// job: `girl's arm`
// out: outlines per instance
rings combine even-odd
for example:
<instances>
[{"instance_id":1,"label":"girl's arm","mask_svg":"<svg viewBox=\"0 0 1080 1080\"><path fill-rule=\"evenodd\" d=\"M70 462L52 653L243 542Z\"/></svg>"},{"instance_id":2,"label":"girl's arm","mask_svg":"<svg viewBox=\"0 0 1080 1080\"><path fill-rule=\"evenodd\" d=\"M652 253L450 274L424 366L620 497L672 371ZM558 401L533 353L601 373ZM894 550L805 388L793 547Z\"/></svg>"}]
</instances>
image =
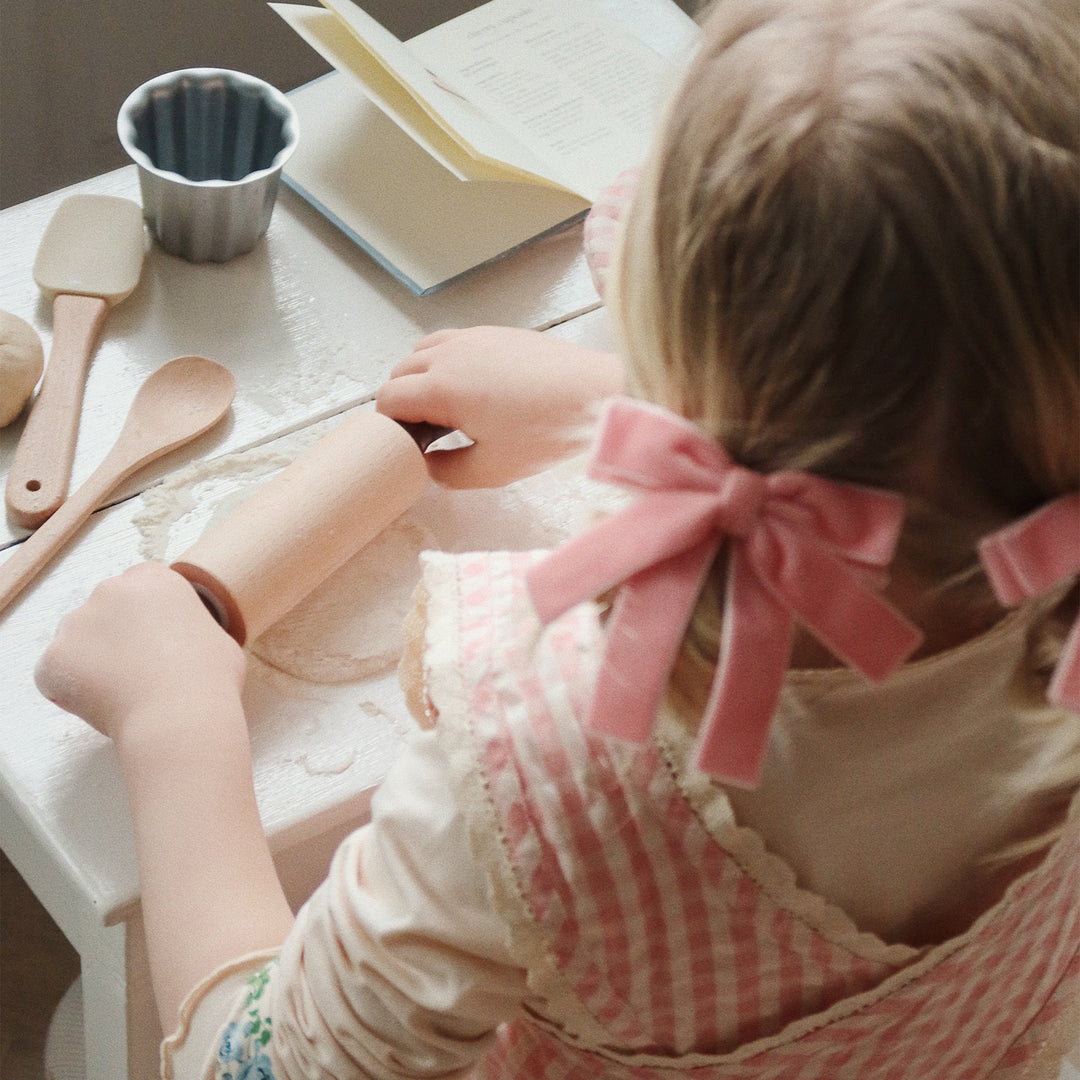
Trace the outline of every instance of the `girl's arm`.
<instances>
[{"instance_id":1,"label":"girl's arm","mask_svg":"<svg viewBox=\"0 0 1080 1080\"><path fill-rule=\"evenodd\" d=\"M239 647L213 621L188 583L162 564L141 564L97 587L85 605L63 619L55 639L39 662L36 677L40 690L61 707L82 717L115 742L123 768L133 820L152 978L159 1014L166 1032L176 1026L179 1005L196 983L223 963L245 953L280 945L293 921L269 853L255 801L247 727L240 698L245 662Z\"/></svg>"},{"instance_id":2,"label":"girl's arm","mask_svg":"<svg viewBox=\"0 0 1080 1080\"><path fill-rule=\"evenodd\" d=\"M420 341L412 354L393 368L390 380L378 391L378 410L402 422L424 421L457 429L474 442L472 446L430 453L427 461L434 480L448 487L473 488L501 486L534 473L587 447L599 401L624 390L624 371L619 355L583 347L535 331L490 326L437 332Z\"/></svg>"}]
</instances>

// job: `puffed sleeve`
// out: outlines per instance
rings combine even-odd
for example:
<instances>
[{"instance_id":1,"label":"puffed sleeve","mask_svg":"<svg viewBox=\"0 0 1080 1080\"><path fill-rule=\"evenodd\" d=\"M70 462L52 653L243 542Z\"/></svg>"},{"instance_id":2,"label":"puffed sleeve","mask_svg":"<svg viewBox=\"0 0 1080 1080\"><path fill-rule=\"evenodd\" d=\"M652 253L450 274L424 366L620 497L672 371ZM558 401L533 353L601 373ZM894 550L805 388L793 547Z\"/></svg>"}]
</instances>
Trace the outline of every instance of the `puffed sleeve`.
<instances>
[{"instance_id":1,"label":"puffed sleeve","mask_svg":"<svg viewBox=\"0 0 1080 1080\"><path fill-rule=\"evenodd\" d=\"M640 178L640 169L635 168L623 172L602 192L590 210L584 223L583 242L586 259L594 285L601 299L606 300L609 274L629 206L636 192Z\"/></svg>"},{"instance_id":2,"label":"puffed sleeve","mask_svg":"<svg viewBox=\"0 0 1080 1080\"><path fill-rule=\"evenodd\" d=\"M249 966L230 973L230 992L208 993L189 1010L189 1029L217 1032L194 1071L180 1072L180 1056L190 1071L192 1035L187 1036L184 1053L172 1055L175 1080L245 1075L274 1080L336 1080L343 1076L382 1079L464 1076L489 1046L497 1026L516 1015L527 995L526 974L510 952L505 925L490 901L484 872L475 864L462 815L451 790L446 759L435 732L420 732L410 742L373 799L372 821L352 834L337 852L326 880L303 907L279 957L252 972Z\"/></svg>"}]
</instances>

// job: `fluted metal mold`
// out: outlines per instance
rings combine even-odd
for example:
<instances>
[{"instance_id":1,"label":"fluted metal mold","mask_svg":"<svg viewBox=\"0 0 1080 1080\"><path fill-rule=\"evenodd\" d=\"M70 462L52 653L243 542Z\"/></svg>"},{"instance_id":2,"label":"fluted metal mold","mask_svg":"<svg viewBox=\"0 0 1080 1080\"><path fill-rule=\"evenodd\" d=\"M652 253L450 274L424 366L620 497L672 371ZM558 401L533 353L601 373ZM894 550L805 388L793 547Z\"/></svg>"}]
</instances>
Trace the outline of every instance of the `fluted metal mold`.
<instances>
[{"instance_id":1,"label":"fluted metal mold","mask_svg":"<svg viewBox=\"0 0 1080 1080\"><path fill-rule=\"evenodd\" d=\"M283 93L251 75L220 68L190 68L158 76L134 90L122 105L116 126L121 143L138 168L144 216L163 249L193 262L225 261L250 250L269 227L283 166L295 148L299 134L296 113Z\"/></svg>"}]
</instances>

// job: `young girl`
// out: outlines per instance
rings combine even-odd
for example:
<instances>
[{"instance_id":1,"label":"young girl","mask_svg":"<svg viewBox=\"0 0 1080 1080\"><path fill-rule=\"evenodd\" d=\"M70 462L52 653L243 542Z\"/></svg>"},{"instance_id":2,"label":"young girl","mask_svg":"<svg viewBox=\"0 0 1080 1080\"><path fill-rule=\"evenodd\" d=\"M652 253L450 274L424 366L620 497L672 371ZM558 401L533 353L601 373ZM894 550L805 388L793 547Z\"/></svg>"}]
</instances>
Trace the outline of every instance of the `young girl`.
<instances>
[{"instance_id":1,"label":"young girl","mask_svg":"<svg viewBox=\"0 0 1080 1080\"><path fill-rule=\"evenodd\" d=\"M155 992L166 1029L165 1075L239 1078L454 1077L778 1080L944 1080L1054 1077L1080 1031L1080 646L1069 634L1080 567L1080 375L1077 371L1080 70L1074 24L1048 0L724 0L716 6L630 210L612 301L623 336L630 396L607 407L592 468L639 497L558 552L425 557L411 695L423 725L376 797L371 821L342 845L327 880L292 922L256 814L240 692L244 660L178 575L149 563L103 585L64 623L38 669L42 691L114 738L129 786ZM473 387L454 423L483 410L487 383Z\"/></svg>"}]
</instances>

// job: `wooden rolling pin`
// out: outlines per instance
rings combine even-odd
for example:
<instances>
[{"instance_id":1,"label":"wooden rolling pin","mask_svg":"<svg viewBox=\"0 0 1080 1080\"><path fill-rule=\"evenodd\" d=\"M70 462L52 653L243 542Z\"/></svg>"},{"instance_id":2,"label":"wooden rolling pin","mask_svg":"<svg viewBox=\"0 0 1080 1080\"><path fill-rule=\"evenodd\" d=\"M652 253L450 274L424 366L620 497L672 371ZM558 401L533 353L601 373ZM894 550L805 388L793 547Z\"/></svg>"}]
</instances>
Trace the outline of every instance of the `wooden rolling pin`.
<instances>
[{"instance_id":1,"label":"wooden rolling pin","mask_svg":"<svg viewBox=\"0 0 1080 1080\"><path fill-rule=\"evenodd\" d=\"M192 583L215 618L241 645L257 637L417 501L429 481L423 454L426 445L448 430L424 425L404 425L373 411L357 410L210 529L171 566Z\"/></svg>"}]
</instances>

